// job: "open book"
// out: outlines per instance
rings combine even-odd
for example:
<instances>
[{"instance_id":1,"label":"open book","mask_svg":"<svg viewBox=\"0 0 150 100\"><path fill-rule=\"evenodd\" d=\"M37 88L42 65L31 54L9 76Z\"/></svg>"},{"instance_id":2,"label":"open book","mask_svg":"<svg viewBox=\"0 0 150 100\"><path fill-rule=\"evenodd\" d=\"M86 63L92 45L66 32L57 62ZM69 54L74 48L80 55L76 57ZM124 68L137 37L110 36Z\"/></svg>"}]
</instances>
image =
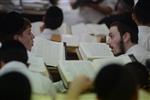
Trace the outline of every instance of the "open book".
<instances>
[{"instance_id":1,"label":"open book","mask_svg":"<svg viewBox=\"0 0 150 100\"><path fill-rule=\"evenodd\" d=\"M96 59L92 61L78 60L80 61L74 60L69 61L65 60L59 62L59 64L58 69L60 73L62 79L66 87L68 87L69 83L72 82L72 81L76 76L81 75L85 75L89 77L89 78L93 80L98 72L99 72L100 69L106 65L112 63L123 64L123 65L128 63L131 62L132 62L130 58L129 57L129 56L124 55L122 56L117 57L113 57L102 59Z\"/></svg>"},{"instance_id":2,"label":"open book","mask_svg":"<svg viewBox=\"0 0 150 100\"><path fill-rule=\"evenodd\" d=\"M74 47L78 47L81 42L86 43L92 43L90 42L94 43L98 42L98 38L90 35L83 35L85 36L76 35L62 34L61 37L61 41L66 43L68 45L66 46Z\"/></svg>"},{"instance_id":3,"label":"open book","mask_svg":"<svg viewBox=\"0 0 150 100\"><path fill-rule=\"evenodd\" d=\"M42 57L46 65L51 66L58 66L58 61L61 60L65 60L65 49L63 43L59 42L54 42L40 37L36 37L34 40L34 44L32 49L32 53L33 53L37 56Z\"/></svg>"},{"instance_id":4,"label":"open book","mask_svg":"<svg viewBox=\"0 0 150 100\"><path fill-rule=\"evenodd\" d=\"M97 24L87 24L81 23L79 24L72 25L70 30L69 33L73 33L71 34L62 34L61 36L61 40L62 42L66 42L67 46L76 47L80 46L79 45L79 43L84 42L84 43L88 42L89 44L89 42L96 43L102 41L99 39L104 38L105 41L105 38L108 34L109 32L107 26L104 24L101 25ZM68 33L67 29L68 31L69 29L69 27L66 28L65 24L63 28L62 26L61 29L62 33ZM67 31L64 31L65 30Z\"/></svg>"},{"instance_id":5,"label":"open book","mask_svg":"<svg viewBox=\"0 0 150 100\"><path fill-rule=\"evenodd\" d=\"M114 56L112 52L111 51L111 50L107 44L105 43L80 43L79 48L79 53L81 56L83 60L90 60L103 58L112 57Z\"/></svg>"},{"instance_id":6,"label":"open book","mask_svg":"<svg viewBox=\"0 0 150 100\"><path fill-rule=\"evenodd\" d=\"M108 35L109 31L109 30L105 24L87 24L81 23L79 24L73 25L71 26L71 30L73 35L82 35L86 34L95 35L106 35L104 36Z\"/></svg>"}]
</instances>

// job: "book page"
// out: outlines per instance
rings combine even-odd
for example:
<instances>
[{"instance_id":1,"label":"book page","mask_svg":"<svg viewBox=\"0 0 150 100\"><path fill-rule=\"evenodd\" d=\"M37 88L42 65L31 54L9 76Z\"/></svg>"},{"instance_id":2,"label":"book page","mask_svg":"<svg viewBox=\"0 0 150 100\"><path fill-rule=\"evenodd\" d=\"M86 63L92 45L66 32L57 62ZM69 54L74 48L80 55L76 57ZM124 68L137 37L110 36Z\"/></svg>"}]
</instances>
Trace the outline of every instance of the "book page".
<instances>
[{"instance_id":1,"label":"book page","mask_svg":"<svg viewBox=\"0 0 150 100\"><path fill-rule=\"evenodd\" d=\"M103 43L80 43L79 47L80 49L79 50L84 53L84 56L88 59L90 60L99 58L103 59L101 58L112 57L114 56L112 52L111 51L111 50L107 44Z\"/></svg>"},{"instance_id":2,"label":"book page","mask_svg":"<svg viewBox=\"0 0 150 100\"><path fill-rule=\"evenodd\" d=\"M68 83L72 81L75 77L79 75L83 75L87 76L92 79L95 77L95 73L93 69L94 65L93 67L90 61L80 61L82 60L77 61L76 59L76 61L74 60L68 61L64 60L66 61L61 61L59 62L59 66L58 68L61 74L62 74L64 75L60 75L64 77L61 79L66 79L62 81L68 81L64 83Z\"/></svg>"},{"instance_id":3,"label":"book page","mask_svg":"<svg viewBox=\"0 0 150 100\"><path fill-rule=\"evenodd\" d=\"M128 63L132 62L132 61L128 55L120 55L122 56L114 57L110 57L102 59L94 59L92 62L92 63L94 67L95 72L97 70L98 71L105 66L109 64L115 63L118 64L124 65Z\"/></svg>"},{"instance_id":4,"label":"book page","mask_svg":"<svg viewBox=\"0 0 150 100\"><path fill-rule=\"evenodd\" d=\"M36 56L42 57L43 55L44 50L43 52L44 48L43 50L44 46L43 43L44 45L46 41L49 41L45 39L38 36L34 38L34 42L32 43L34 43L32 47L31 52Z\"/></svg>"},{"instance_id":5,"label":"book page","mask_svg":"<svg viewBox=\"0 0 150 100\"><path fill-rule=\"evenodd\" d=\"M95 35L105 35L105 36L109 34L109 30L105 24L86 24L87 29L89 29L90 33L90 34Z\"/></svg>"},{"instance_id":6,"label":"book page","mask_svg":"<svg viewBox=\"0 0 150 100\"><path fill-rule=\"evenodd\" d=\"M78 47L81 41L82 42L89 43L89 42L92 43L90 42L95 43L97 42L97 37L93 36L86 34L88 35L84 35L80 36L81 35L77 36L79 35L74 35L62 34L61 37L62 40L60 41L65 42L67 43L67 47L68 46Z\"/></svg>"},{"instance_id":7,"label":"book page","mask_svg":"<svg viewBox=\"0 0 150 100\"><path fill-rule=\"evenodd\" d=\"M61 41L67 43L67 47L68 46L78 47L79 43L80 37L75 35L74 35L65 34L61 35Z\"/></svg>"},{"instance_id":8,"label":"book page","mask_svg":"<svg viewBox=\"0 0 150 100\"><path fill-rule=\"evenodd\" d=\"M30 64L29 69L32 71L42 72L46 72L47 70L43 60L41 57L30 56L29 58L29 62Z\"/></svg>"},{"instance_id":9,"label":"book page","mask_svg":"<svg viewBox=\"0 0 150 100\"><path fill-rule=\"evenodd\" d=\"M63 43L59 42L47 41L49 42L45 43L44 47L43 58L46 64L46 65L55 66L55 67L58 66L58 61L61 60L65 60L64 48Z\"/></svg>"},{"instance_id":10,"label":"book page","mask_svg":"<svg viewBox=\"0 0 150 100\"><path fill-rule=\"evenodd\" d=\"M72 25L71 27L72 33L73 35L77 35L81 36L82 35L89 34L89 32L85 24L83 23L79 23L81 24Z\"/></svg>"},{"instance_id":11,"label":"book page","mask_svg":"<svg viewBox=\"0 0 150 100\"><path fill-rule=\"evenodd\" d=\"M44 61L46 64L46 65L53 66L58 66L58 61L60 60L64 60L65 58L65 52L63 43L59 42L54 42L49 40L43 39L45 38L38 37L34 43L32 51L36 56L38 56L42 57Z\"/></svg>"}]
</instances>

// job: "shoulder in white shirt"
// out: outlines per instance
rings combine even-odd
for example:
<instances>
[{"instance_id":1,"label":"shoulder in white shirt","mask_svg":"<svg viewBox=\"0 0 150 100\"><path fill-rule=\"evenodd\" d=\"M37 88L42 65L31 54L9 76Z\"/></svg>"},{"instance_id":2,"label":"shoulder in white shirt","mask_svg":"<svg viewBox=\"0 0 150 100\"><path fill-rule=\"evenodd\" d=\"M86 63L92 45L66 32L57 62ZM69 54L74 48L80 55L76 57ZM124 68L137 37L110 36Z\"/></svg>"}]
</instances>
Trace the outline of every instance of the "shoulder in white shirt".
<instances>
[{"instance_id":1,"label":"shoulder in white shirt","mask_svg":"<svg viewBox=\"0 0 150 100\"><path fill-rule=\"evenodd\" d=\"M50 39L53 33L54 34L60 34L58 30L59 29L53 30L47 28L45 29L44 29L42 33L39 34L41 35L37 35L43 38Z\"/></svg>"},{"instance_id":2,"label":"shoulder in white shirt","mask_svg":"<svg viewBox=\"0 0 150 100\"><path fill-rule=\"evenodd\" d=\"M32 93L39 94L54 96L55 96L56 92L56 91L53 86L52 83L49 78L46 77L40 74L41 73L32 72L28 69L26 65L20 62L16 61L11 61L13 62L10 62L4 65L0 71L0 75L1 75L5 73L11 72L12 71L16 71L21 73L25 75L29 80L31 84L32 89Z\"/></svg>"},{"instance_id":3,"label":"shoulder in white shirt","mask_svg":"<svg viewBox=\"0 0 150 100\"><path fill-rule=\"evenodd\" d=\"M133 46L129 49L127 50L126 54L128 55L133 54L137 60L138 61L144 65L146 65L146 61L149 57L150 59L150 52L149 52L143 48L139 45L135 45Z\"/></svg>"},{"instance_id":4,"label":"shoulder in white shirt","mask_svg":"<svg viewBox=\"0 0 150 100\"><path fill-rule=\"evenodd\" d=\"M150 27L148 26L138 26L139 32L139 36L138 34L139 39L138 43L148 51L150 51Z\"/></svg>"}]
</instances>

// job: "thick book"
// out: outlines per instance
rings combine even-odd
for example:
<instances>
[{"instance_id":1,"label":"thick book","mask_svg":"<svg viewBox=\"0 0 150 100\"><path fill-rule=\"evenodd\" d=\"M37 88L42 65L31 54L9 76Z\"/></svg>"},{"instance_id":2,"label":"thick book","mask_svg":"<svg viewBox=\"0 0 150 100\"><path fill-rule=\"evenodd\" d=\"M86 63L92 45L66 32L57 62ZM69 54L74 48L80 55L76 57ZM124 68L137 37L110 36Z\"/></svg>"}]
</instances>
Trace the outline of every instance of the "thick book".
<instances>
[{"instance_id":1,"label":"thick book","mask_svg":"<svg viewBox=\"0 0 150 100\"><path fill-rule=\"evenodd\" d=\"M87 60L100 59L111 57L113 57L114 56L111 50L107 44L105 43L80 43L79 47L79 51L83 60Z\"/></svg>"},{"instance_id":2,"label":"thick book","mask_svg":"<svg viewBox=\"0 0 150 100\"><path fill-rule=\"evenodd\" d=\"M90 42L94 43L97 43L98 42L98 38L90 35L83 35L85 36L76 35L62 34L61 37L61 41L66 43L67 46L72 47L78 47L81 42L84 43L92 43Z\"/></svg>"},{"instance_id":3,"label":"thick book","mask_svg":"<svg viewBox=\"0 0 150 100\"><path fill-rule=\"evenodd\" d=\"M64 60L60 61L59 64L58 69L60 73L60 75L64 83L66 88L68 88L70 82L72 82L75 77L79 75L84 75L88 77L92 80L94 80L95 77L101 68L108 64L114 63L121 64L123 65L128 63L131 62L132 62L129 56L125 55L117 57L113 57L102 59L96 59L92 61L82 60L68 60L70 61Z\"/></svg>"},{"instance_id":4,"label":"thick book","mask_svg":"<svg viewBox=\"0 0 150 100\"><path fill-rule=\"evenodd\" d=\"M42 57L46 65L51 66L57 67L58 65L58 61L61 60L65 60L65 51L64 44L61 42L56 42L48 40L44 38L38 37L37 36L34 40L34 44L32 48L32 53L34 53L36 57L37 56Z\"/></svg>"}]
</instances>

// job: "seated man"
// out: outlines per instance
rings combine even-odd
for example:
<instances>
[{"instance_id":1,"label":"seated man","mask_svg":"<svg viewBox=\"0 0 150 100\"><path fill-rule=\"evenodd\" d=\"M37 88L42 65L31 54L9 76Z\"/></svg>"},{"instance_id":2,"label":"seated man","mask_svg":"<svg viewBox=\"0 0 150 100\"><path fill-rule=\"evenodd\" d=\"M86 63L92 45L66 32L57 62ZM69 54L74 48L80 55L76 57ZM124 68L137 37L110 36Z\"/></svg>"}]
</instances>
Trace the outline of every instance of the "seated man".
<instances>
[{"instance_id":1,"label":"seated man","mask_svg":"<svg viewBox=\"0 0 150 100\"><path fill-rule=\"evenodd\" d=\"M150 86L149 81L149 72L147 68L148 67L146 67L140 63L136 62L131 62L133 63L129 63L124 66L127 70L128 70L134 75L136 80L137 80L138 86L140 88L145 89L149 88L149 84Z\"/></svg>"},{"instance_id":2,"label":"seated man","mask_svg":"<svg viewBox=\"0 0 150 100\"><path fill-rule=\"evenodd\" d=\"M15 100L30 100L31 98L31 88L30 83L27 77L20 73L16 72L8 72L10 73L6 73L0 76L0 100L12 100L10 99Z\"/></svg>"},{"instance_id":3,"label":"seated man","mask_svg":"<svg viewBox=\"0 0 150 100\"><path fill-rule=\"evenodd\" d=\"M116 64L111 64L102 68L98 73L94 82L94 89L98 100L137 100L137 84L135 79L132 75L128 70L123 68L124 67ZM79 100L79 97L81 93L90 88L92 84L91 80L84 76L80 76L82 77L79 77L73 81L69 89L66 100Z\"/></svg>"},{"instance_id":4,"label":"seated man","mask_svg":"<svg viewBox=\"0 0 150 100\"><path fill-rule=\"evenodd\" d=\"M138 34L139 38L138 43L147 50L150 51L150 13L149 13L146 11L150 9L150 5L148 0L139 0L135 6L133 10L132 16L134 20L137 24L139 29L139 36Z\"/></svg>"},{"instance_id":5,"label":"seated man","mask_svg":"<svg viewBox=\"0 0 150 100\"><path fill-rule=\"evenodd\" d=\"M122 54L131 55L133 55L137 61L143 64L144 65L146 64L146 60L150 57L149 54L149 52L145 50L145 49L138 45L138 28L134 21L132 19L128 19L128 22L127 20L123 22L124 21L120 22L115 22L110 25L110 31L109 36L108 43L113 52L115 56L118 56Z\"/></svg>"},{"instance_id":6,"label":"seated man","mask_svg":"<svg viewBox=\"0 0 150 100\"><path fill-rule=\"evenodd\" d=\"M49 8L46 12L46 13L43 18L44 25L43 25L41 29L42 33L38 36L40 36L44 38L52 40L57 41L57 38L56 40L54 39L58 37L58 41L60 41L59 37L60 39L60 34L61 34L58 30L58 28L62 25L63 21L63 13L61 9L55 6L53 6L49 7Z\"/></svg>"},{"instance_id":7,"label":"seated man","mask_svg":"<svg viewBox=\"0 0 150 100\"><path fill-rule=\"evenodd\" d=\"M26 48L25 49L24 45L17 41L13 40L12 41L8 41L2 42L2 45L0 49L0 63L1 65L0 74L3 74L14 71L19 72L25 75L29 80L31 84L32 91L33 95L34 93L37 94L42 94L46 95L55 96L56 91L55 90L51 80L48 78L44 76L39 73L37 73L33 72L28 69L27 62L28 58Z\"/></svg>"},{"instance_id":8,"label":"seated man","mask_svg":"<svg viewBox=\"0 0 150 100\"><path fill-rule=\"evenodd\" d=\"M22 43L28 51L28 58L29 56L28 62L32 65L28 67L31 71L41 73L43 76L43 72L45 74L49 73L45 71L47 71L47 70L45 66L39 66L35 63L34 62L34 61L38 61L39 57L36 56L30 52L33 45L33 39L34 37L31 31L31 22L27 19L22 16L20 16L22 15L16 12L8 12L10 13L6 13L0 20L0 42L2 42L12 40L16 40Z\"/></svg>"}]
</instances>

